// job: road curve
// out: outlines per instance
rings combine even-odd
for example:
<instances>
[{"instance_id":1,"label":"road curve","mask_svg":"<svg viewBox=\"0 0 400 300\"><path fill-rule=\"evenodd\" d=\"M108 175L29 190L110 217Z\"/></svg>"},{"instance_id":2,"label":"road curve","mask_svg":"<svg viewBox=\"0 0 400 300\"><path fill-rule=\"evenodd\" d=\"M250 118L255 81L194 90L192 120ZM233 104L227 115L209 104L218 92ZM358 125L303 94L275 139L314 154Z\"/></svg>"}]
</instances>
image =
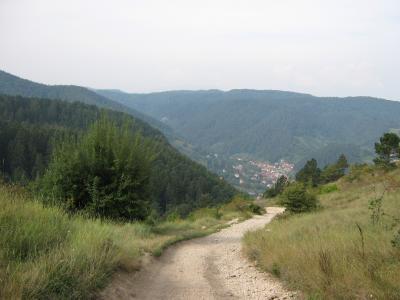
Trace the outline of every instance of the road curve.
<instances>
[{"instance_id":1,"label":"road curve","mask_svg":"<svg viewBox=\"0 0 400 300\"><path fill-rule=\"evenodd\" d=\"M273 217L282 212L283 208L269 207L265 215L257 216L243 222L235 224L218 232L205 237L182 242L167 249L161 257L146 265L138 272L131 274L118 274L110 285L100 295L100 299L152 299L183 299L187 300L210 299L285 299L294 298L296 294L286 291L278 281L267 274L258 271L241 253L241 239L247 231L261 228L271 221Z\"/></svg>"}]
</instances>

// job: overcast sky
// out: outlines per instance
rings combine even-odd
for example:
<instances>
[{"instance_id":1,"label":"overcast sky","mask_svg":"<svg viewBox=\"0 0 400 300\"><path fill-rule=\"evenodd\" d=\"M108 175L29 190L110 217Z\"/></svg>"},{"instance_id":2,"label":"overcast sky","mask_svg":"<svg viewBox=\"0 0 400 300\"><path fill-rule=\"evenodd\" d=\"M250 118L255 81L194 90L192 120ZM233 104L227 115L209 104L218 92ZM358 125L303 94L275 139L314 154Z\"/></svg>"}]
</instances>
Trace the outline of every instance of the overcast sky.
<instances>
[{"instance_id":1,"label":"overcast sky","mask_svg":"<svg viewBox=\"0 0 400 300\"><path fill-rule=\"evenodd\" d=\"M42 0L0 0L0 69L39 82L51 84L74 84L99 88L114 88L132 92L142 92L179 89L221 89L246 88L292 90L323 96L371 95L400 101L400 0L394 0L220 0Z\"/></svg>"}]
</instances>

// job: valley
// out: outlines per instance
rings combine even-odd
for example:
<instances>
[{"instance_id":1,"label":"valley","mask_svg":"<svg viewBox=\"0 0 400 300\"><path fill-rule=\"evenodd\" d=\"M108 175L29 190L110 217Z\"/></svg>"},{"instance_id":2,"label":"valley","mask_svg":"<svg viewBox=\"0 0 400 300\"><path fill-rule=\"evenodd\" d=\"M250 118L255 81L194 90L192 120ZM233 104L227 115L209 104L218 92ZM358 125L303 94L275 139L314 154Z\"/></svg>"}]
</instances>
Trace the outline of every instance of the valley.
<instances>
[{"instance_id":1,"label":"valley","mask_svg":"<svg viewBox=\"0 0 400 300\"><path fill-rule=\"evenodd\" d=\"M400 1L295 0L275 1L218 0L131 1L89 0L0 0L0 300L400 300L400 84Z\"/></svg>"},{"instance_id":2,"label":"valley","mask_svg":"<svg viewBox=\"0 0 400 300\"><path fill-rule=\"evenodd\" d=\"M276 91L237 90L228 92L215 91L183 91L144 95L132 95L117 91L100 91L74 86L51 86L35 83L0 71L0 206L0 241L4 246L0 251L0 298L40 299L45 298L89 299L95 297L106 299L190 299L261 298L280 299L310 297L314 299L358 299L353 295L370 295L369 299L397 299L399 232L398 206L400 142L399 103L377 99L318 99L310 95ZM358 270L347 274L343 260Z\"/></svg>"},{"instance_id":3,"label":"valley","mask_svg":"<svg viewBox=\"0 0 400 300\"><path fill-rule=\"evenodd\" d=\"M271 187L281 175L288 177L293 175L295 165L284 160L274 163L253 159L246 155L234 155L230 157L224 157L223 155L213 154L207 154L205 157L205 166L210 170L224 179L237 188L247 193L251 196L260 197L264 193L266 189Z\"/></svg>"}]
</instances>

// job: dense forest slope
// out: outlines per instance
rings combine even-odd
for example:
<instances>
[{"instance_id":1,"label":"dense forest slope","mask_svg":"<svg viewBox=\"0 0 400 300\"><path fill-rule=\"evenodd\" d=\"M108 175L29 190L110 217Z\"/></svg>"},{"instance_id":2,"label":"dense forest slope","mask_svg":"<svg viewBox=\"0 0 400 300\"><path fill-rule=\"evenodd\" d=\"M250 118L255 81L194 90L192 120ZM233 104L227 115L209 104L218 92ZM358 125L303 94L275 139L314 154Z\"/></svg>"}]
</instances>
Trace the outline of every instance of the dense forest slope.
<instances>
[{"instance_id":1,"label":"dense forest slope","mask_svg":"<svg viewBox=\"0 0 400 300\"><path fill-rule=\"evenodd\" d=\"M164 124L154 119L120 103L102 96L87 88L73 85L48 85L38 83L18 77L0 70L0 94L19 96L32 97L51 99L57 99L72 102L79 102L128 113L150 124L154 127L162 130L164 133L171 134L171 130Z\"/></svg>"},{"instance_id":2,"label":"dense forest slope","mask_svg":"<svg viewBox=\"0 0 400 300\"><path fill-rule=\"evenodd\" d=\"M34 179L42 174L48 163L52 150L53 141L66 135L77 135L84 130L103 113L107 113L112 120L120 124L127 118L132 120L132 117L124 113L103 109L77 102L73 103L57 100L50 100L17 96L0 96L0 150L1 172L7 177L14 180L23 181ZM134 119L132 130L139 132L150 141L158 154L152 165L150 182L151 186L151 195L154 205L162 213L173 210L177 210L184 214L197 207L224 202L230 199L236 193L233 188L215 175L209 173L206 169L182 155L172 147L161 133L140 120Z\"/></svg>"},{"instance_id":3,"label":"dense forest slope","mask_svg":"<svg viewBox=\"0 0 400 300\"><path fill-rule=\"evenodd\" d=\"M201 91L176 91L146 94L127 94L117 91L102 91L98 93L164 122L190 143L216 153L228 155L243 153L265 160L276 161L283 158L301 164L307 159L315 156L321 164L332 162L339 153L345 153L351 162L369 159L373 143L384 131L400 129L400 103L367 97L335 98L323 98L305 94L267 90L233 90L226 92L217 90Z\"/></svg>"}]
</instances>

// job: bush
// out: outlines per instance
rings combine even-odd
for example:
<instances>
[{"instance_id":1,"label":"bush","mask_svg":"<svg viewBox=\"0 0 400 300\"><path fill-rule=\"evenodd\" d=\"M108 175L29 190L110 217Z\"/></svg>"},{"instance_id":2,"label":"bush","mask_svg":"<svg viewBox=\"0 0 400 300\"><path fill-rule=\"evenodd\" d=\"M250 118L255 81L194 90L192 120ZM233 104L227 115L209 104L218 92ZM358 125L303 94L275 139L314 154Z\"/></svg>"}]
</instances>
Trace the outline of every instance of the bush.
<instances>
[{"instance_id":1,"label":"bush","mask_svg":"<svg viewBox=\"0 0 400 300\"><path fill-rule=\"evenodd\" d=\"M400 230L399 230L391 242L393 246L394 247L398 249L400 249Z\"/></svg>"},{"instance_id":2,"label":"bush","mask_svg":"<svg viewBox=\"0 0 400 300\"><path fill-rule=\"evenodd\" d=\"M335 184L325 184L327 185L323 185L319 187L319 194L323 195L324 194L328 194L339 190L338 186Z\"/></svg>"},{"instance_id":3,"label":"bush","mask_svg":"<svg viewBox=\"0 0 400 300\"><path fill-rule=\"evenodd\" d=\"M367 164L363 163L365 164L357 164L351 165L350 170L348 175L343 178L348 182L351 182L356 181L362 178L364 175L369 174L373 174L373 168Z\"/></svg>"},{"instance_id":4,"label":"bush","mask_svg":"<svg viewBox=\"0 0 400 300\"><path fill-rule=\"evenodd\" d=\"M298 183L294 183L287 188L282 195L281 201L288 211L298 213L310 211L316 209L317 205L317 200L315 196L307 190L304 184Z\"/></svg>"},{"instance_id":5,"label":"bush","mask_svg":"<svg viewBox=\"0 0 400 300\"><path fill-rule=\"evenodd\" d=\"M125 220L144 219L150 213L149 192L150 162L153 151L148 146L148 141L138 134L133 135L127 123L123 129L119 128L104 116L93 125L85 135L79 139L66 141L56 149L48 169L44 177L40 180L39 185L46 198L54 204L54 200L64 208L72 212L82 211L92 216Z\"/></svg>"},{"instance_id":6,"label":"bush","mask_svg":"<svg viewBox=\"0 0 400 300\"><path fill-rule=\"evenodd\" d=\"M262 214L262 208L259 206L255 204L250 200L245 199L239 196L236 196L232 201L223 206L223 210L226 211L235 211L240 212L247 215L256 214Z\"/></svg>"},{"instance_id":7,"label":"bush","mask_svg":"<svg viewBox=\"0 0 400 300\"><path fill-rule=\"evenodd\" d=\"M263 214L263 210L260 206L253 203L252 202L249 206L250 213L251 211L254 214L260 215Z\"/></svg>"}]
</instances>

